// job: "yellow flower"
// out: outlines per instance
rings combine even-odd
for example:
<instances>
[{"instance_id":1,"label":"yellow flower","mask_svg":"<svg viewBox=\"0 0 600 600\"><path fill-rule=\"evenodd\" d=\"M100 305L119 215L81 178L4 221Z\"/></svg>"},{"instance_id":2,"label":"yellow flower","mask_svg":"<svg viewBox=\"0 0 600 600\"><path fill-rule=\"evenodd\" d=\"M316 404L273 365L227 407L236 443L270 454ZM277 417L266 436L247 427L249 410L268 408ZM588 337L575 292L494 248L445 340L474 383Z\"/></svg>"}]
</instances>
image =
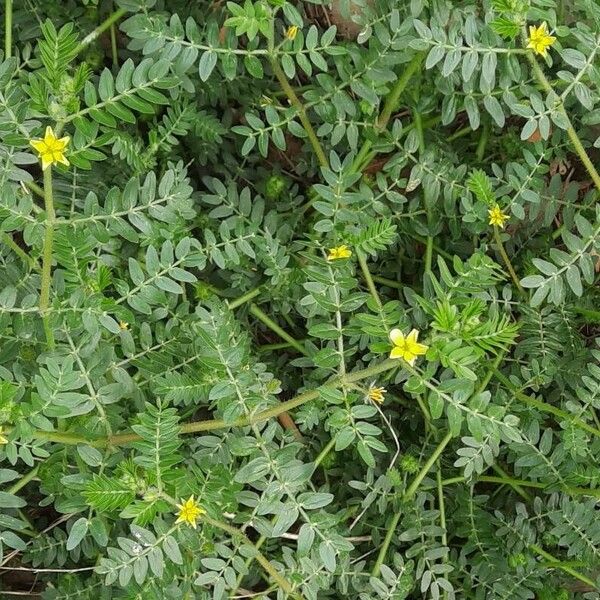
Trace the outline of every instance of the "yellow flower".
<instances>
[{"instance_id":1,"label":"yellow flower","mask_svg":"<svg viewBox=\"0 0 600 600\"><path fill-rule=\"evenodd\" d=\"M295 39L299 29L297 26L293 25L289 27L288 28L285 33L285 37L289 40L292 41Z\"/></svg>"},{"instance_id":2,"label":"yellow flower","mask_svg":"<svg viewBox=\"0 0 600 600\"><path fill-rule=\"evenodd\" d=\"M403 359L412 366L419 355L423 355L428 351L428 346L417 342L419 333L416 329L412 329L410 333L406 336L398 329L393 329L389 335L390 339L395 347L391 350L390 357L391 359L399 358Z\"/></svg>"},{"instance_id":3,"label":"yellow flower","mask_svg":"<svg viewBox=\"0 0 600 600\"><path fill-rule=\"evenodd\" d=\"M4 427L0 426L0 445L3 445L8 444L8 440L3 434L3 428Z\"/></svg>"},{"instance_id":4,"label":"yellow flower","mask_svg":"<svg viewBox=\"0 0 600 600\"><path fill-rule=\"evenodd\" d=\"M369 389L367 393L367 398L373 402L380 404L383 404L385 397L386 389L382 387L376 387L372 384Z\"/></svg>"},{"instance_id":5,"label":"yellow flower","mask_svg":"<svg viewBox=\"0 0 600 600\"><path fill-rule=\"evenodd\" d=\"M182 504L178 504L177 507L179 511L178 517L175 523L183 522L187 523L195 529L197 525L196 520L202 515L207 512L197 504L193 495L186 501L182 500Z\"/></svg>"},{"instance_id":6,"label":"yellow flower","mask_svg":"<svg viewBox=\"0 0 600 600\"><path fill-rule=\"evenodd\" d=\"M509 216L504 213L501 209L496 203L492 209L488 210L489 220L489 225L499 226L500 228L504 228L504 222L510 218Z\"/></svg>"},{"instance_id":7,"label":"yellow flower","mask_svg":"<svg viewBox=\"0 0 600 600\"><path fill-rule=\"evenodd\" d=\"M127 331L129 327L129 325L128 323L123 321L119 321L119 329L123 331Z\"/></svg>"},{"instance_id":8,"label":"yellow flower","mask_svg":"<svg viewBox=\"0 0 600 600\"><path fill-rule=\"evenodd\" d=\"M550 35L545 21L538 27L534 26L529 26L529 36L527 48L532 49L535 53L545 57L547 56L547 49L556 41L556 37Z\"/></svg>"},{"instance_id":9,"label":"yellow flower","mask_svg":"<svg viewBox=\"0 0 600 600\"><path fill-rule=\"evenodd\" d=\"M67 166L71 163L66 159L64 152L70 140L70 136L66 136L60 139L56 137L51 127L49 125L46 129L44 138L30 140L30 144L38 153L42 161L42 169L45 170L51 165L61 163Z\"/></svg>"},{"instance_id":10,"label":"yellow flower","mask_svg":"<svg viewBox=\"0 0 600 600\"><path fill-rule=\"evenodd\" d=\"M349 258L352 254L351 250L346 245L343 245L330 249L327 258L329 260L333 260L340 259Z\"/></svg>"}]
</instances>

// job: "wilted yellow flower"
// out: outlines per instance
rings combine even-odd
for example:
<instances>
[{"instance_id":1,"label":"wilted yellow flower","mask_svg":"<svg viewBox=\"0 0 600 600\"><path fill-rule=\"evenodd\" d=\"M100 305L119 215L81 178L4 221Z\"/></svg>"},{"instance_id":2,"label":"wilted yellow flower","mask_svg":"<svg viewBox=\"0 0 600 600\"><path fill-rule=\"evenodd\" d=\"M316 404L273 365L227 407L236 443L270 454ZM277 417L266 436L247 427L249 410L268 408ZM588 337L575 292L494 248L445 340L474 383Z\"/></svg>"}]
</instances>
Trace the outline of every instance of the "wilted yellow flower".
<instances>
[{"instance_id":1,"label":"wilted yellow flower","mask_svg":"<svg viewBox=\"0 0 600 600\"><path fill-rule=\"evenodd\" d=\"M509 216L504 213L501 209L496 203L492 209L488 210L489 220L489 225L499 226L500 228L504 228L504 222L509 219Z\"/></svg>"},{"instance_id":2,"label":"wilted yellow flower","mask_svg":"<svg viewBox=\"0 0 600 600\"><path fill-rule=\"evenodd\" d=\"M340 259L349 258L352 254L351 250L346 245L343 245L330 249L327 258L329 260L333 260Z\"/></svg>"},{"instance_id":3,"label":"wilted yellow flower","mask_svg":"<svg viewBox=\"0 0 600 600\"><path fill-rule=\"evenodd\" d=\"M428 351L428 346L417 342L417 339L419 334L418 330L414 329L406 336L398 329L393 329L389 335L390 339L395 347L391 350L390 359L401 358L412 366L419 355L423 355Z\"/></svg>"},{"instance_id":4,"label":"wilted yellow flower","mask_svg":"<svg viewBox=\"0 0 600 600\"><path fill-rule=\"evenodd\" d=\"M290 26L289 26L285 33L285 37L289 40L292 41L295 39L299 29L296 25L292 25Z\"/></svg>"},{"instance_id":5,"label":"wilted yellow flower","mask_svg":"<svg viewBox=\"0 0 600 600\"><path fill-rule=\"evenodd\" d=\"M8 444L8 440L3 434L3 428L4 427L0 426L0 445L3 445Z\"/></svg>"},{"instance_id":6,"label":"wilted yellow flower","mask_svg":"<svg viewBox=\"0 0 600 600\"><path fill-rule=\"evenodd\" d=\"M379 404L383 404L385 397L386 389L382 387L377 387L372 384L367 393L368 399L374 402Z\"/></svg>"},{"instance_id":7,"label":"wilted yellow flower","mask_svg":"<svg viewBox=\"0 0 600 600\"><path fill-rule=\"evenodd\" d=\"M196 520L202 515L207 512L197 504L199 503L195 502L193 494L189 499L185 501L182 498L182 504L178 504L177 507L179 511L178 517L175 523L183 522L187 523L195 529L197 525Z\"/></svg>"},{"instance_id":8,"label":"wilted yellow flower","mask_svg":"<svg viewBox=\"0 0 600 600\"><path fill-rule=\"evenodd\" d=\"M70 140L70 136L66 136L60 139L56 137L51 127L49 125L46 129L44 138L30 140L30 144L38 153L42 161L42 169L45 170L51 165L61 163L67 166L71 163L66 159L64 152Z\"/></svg>"},{"instance_id":9,"label":"wilted yellow flower","mask_svg":"<svg viewBox=\"0 0 600 600\"><path fill-rule=\"evenodd\" d=\"M529 26L529 36L527 48L532 49L535 53L545 57L547 56L547 49L556 41L556 37L550 35L545 21L539 26Z\"/></svg>"},{"instance_id":10,"label":"wilted yellow flower","mask_svg":"<svg viewBox=\"0 0 600 600\"><path fill-rule=\"evenodd\" d=\"M119 329L123 331L127 331L129 327L129 325L128 323L123 321L119 321Z\"/></svg>"}]
</instances>

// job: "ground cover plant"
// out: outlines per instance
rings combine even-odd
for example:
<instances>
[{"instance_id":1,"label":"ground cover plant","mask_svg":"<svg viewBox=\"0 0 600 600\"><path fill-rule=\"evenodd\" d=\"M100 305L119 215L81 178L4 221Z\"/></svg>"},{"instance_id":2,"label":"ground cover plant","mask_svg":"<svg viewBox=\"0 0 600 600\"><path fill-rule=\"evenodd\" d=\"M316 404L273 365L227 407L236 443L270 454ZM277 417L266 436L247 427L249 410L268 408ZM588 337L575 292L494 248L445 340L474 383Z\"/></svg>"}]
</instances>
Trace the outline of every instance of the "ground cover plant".
<instances>
[{"instance_id":1,"label":"ground cover plant","mask_svg":"<svg viewBox=\"0 0 600 600\"><path fill-rule=\"evenodd\" d=\"M600 226L598 161L600 142L600 6L593 0L334 0L330 3L269 0L236 2L172 0L4 0L0 84L0 596L54 599L451 599L562 600L600 597L600 360Z\"/></svg>"}]
</instances>

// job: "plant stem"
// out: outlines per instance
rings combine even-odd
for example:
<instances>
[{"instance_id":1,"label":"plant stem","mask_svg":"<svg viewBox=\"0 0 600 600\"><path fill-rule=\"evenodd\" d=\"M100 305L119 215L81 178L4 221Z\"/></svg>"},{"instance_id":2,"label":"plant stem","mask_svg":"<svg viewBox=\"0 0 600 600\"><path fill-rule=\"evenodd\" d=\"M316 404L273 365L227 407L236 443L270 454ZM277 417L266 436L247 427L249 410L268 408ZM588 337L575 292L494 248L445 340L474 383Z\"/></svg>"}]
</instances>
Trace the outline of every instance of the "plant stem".
<instances>
[{"instance_id":1,"label":"plant stem","mask_svg":"<svg viewBox=\"0 0 600 600\"><path fill-rule=\"evenodd\" d=\"M119 8L108 17L82 40L75 50L75 53L78 54L99 37L102 33L108 29L127 12L124 8Z\"/></svg>"},{"instance_id":2,"label":"plant stem","mask_svg":"<svg viewBox=\"0 0 600 600\"><path fill-rule=\"evenodd\" d=\"M113 66L115 67L119 67L118 52L116 36L116 27L113 22L110 26L110 30L111 50Z\"/></svg>"},{"instance_id":3,"label":"plant stem","mask_svg":"<svg viewBox=\"0 0 600 600\"><path fill-rule=\"evenodd\" d=\"M482 133L479 140L476 151L476 157L478 162L482 162L489 137L490 129L490 122L486 119L483 124Z\"/></svg>"},{"instance_id":4,"label":"plant stem","mask_svg":"<svg viewBox=\"0 0 600 600\"><path fill-rule=\"evenodd\" d=\"M420 471L416 476L402 497L404 502L410 500L435 462L438 461L442 453L452 438L451 432L448 432L441 441ZM396 512L388 529L377 559L372 572L372 576L377 576L383 563L395 529L399 521L402 512L401 509ZM491 367L477 389L475 395L480 394L487 387L492 375L500 364L504 356L505 352L501 352L496 357ZM427 422L431 424L430 419L429 412L423 403L423 411ZM413 368L406 365L405 368L413 375L417 374Z\"/></svg>"},{"instance_id":5,"label":"plant stem","mask_svg":"<svg viewBox=\"0 0 600 600\"><path fill-rule=\"evenodd\" d=\"M600 322L600 311L584 308L585 307L574 306L573 309L576 313L583 316L596 322Z\"/></svg>"},{"instance_id":6,"label":"plant stem","mask_svg":"<svg viewBox=\"0 0 600 600\"><path fill-rule=\"evenodd\" d=\"M397 106L401 95L408 84L411 78L420 66L424 57L424 53L417 53L406 67L401 77L399 78L389 94L384 105L384 107L377 121L377 128L381 131L386 128L393 112Z\"/></svg>"},{"instance_id":7,"label":"plant stem","mask_svg":"<svg viewBox=\"0 0 600 600\"><path fill-rule=\"evenodd\" d=\"M433 242L432 246L436 253L440 255L450 261L453 260L453 255L446 251L441 248L434 243ZM423 244L427 244L428 242L427 238L425 238L415 233L407 231L402 232Z\"/></svg>"},{"instance_id":8,"label":"plant stem","mask_svg":"<svg viewBox=\"0 0 600 600\"><path fill-rule=\"evenodd\" d=\"M270 60L271 67L283 90L291 103L296 109L301 122L312 146L318 161L321 167L328 167L328 161L324 151L306 113L304 106L294 91L274 54L272 54Z\"/></svg>"},{"instance_id":9,"label":"plant stem","mask_svg":"<svg viewBox=\"0 0 600 600\"><path fill-rule=\"evenodd\" d=\"M423 54L417 54L407 66L401 77L398 78L394 86L388 95L383 108L379 116L376 121L375 128L381 132L385 129L398 102L401 95L408 84L412 76L418 68L423 58ZM372 141L366 139L354 160L351 169L351 173L355 173L361 171L373 159L366 160L372 147Z\"/></svg>"},{"instance_id":10,"label":"plant stem","mask_svg":"<svg viewBox=\"0 0 600 600\"><path fill-rule=\"evenodd\" d=\"M397 527L402 514L402 510L398 510L394 515L390 523L387 528L386 534L381 547L375 564L371 572L372 577L376 577L380 574L381 566L385 560L385 556L390 545L394 533Z\"/></svg>"},{"instance_id":11,"label":"plant stem","mask_svg":"<svg viewBox=\"0 0 600 600\"><path fill-rule=\"evenodd\" d=\"M556 567L560 569L589 586L593 587L595 589L599 589L595 582L591 579L558 560L551 554L534 544L530 544L529 549L550 562Z\"/></svg>"},{"instance_id":12,"label":"plant stem","mask_svg":"<svg viewBox=\"0 0 600 600\"><path fill-rule=\"evenodd\" d=\"M505 376L499 370L494 370L494 377L507 387L517 400L527 405L538 409L544 412L552 414L564 420L569 422L583 430L597 437L600 437L600 430L590 425L578 417L545 402L531 398L521 391Z\"/></svg>"},{"instance_id":13,"label":"plant stem","mask_svg":"<svg viewBox=\"0 0 600 600\"><path fill-rule=\"evenodd\" d=\"M12 53L12 19L13 15L12 4L12 0L5 0L5 54L4 58L5 60L11 57Z\"/></svg>"},{"instance_id":14,"label":"plant stem","mask_svg":"<svg viewBox=\"0 0 600 600\"><path fill-rule=\"evenodd\" d=\"M233 310L244 304L259 295L261 291L260 286L244 294L238 298L228 303L229 309Z\"/></svg>"},{"instance_id":15,"label":"plant stem","mask_svg":"<svg viewBox=\"0 0 600 600\"><path fill-rule=\"evenodd\" d=\"M402 284L396 281L383 277L375 275L372 276L373 281L381 284L391 288L400 290L403 289Z\"/></svg>"},{"instance_id":16,"label":"plant stem","mask_svg":"<svg viewBox=\"0 0 600 600\"><path fill-rule=\"evenodd\" d=\"M337 377L312 390L305 391L291 399L249 417L241 417L232 422L228 422L218 419L212 419L187 423L180 428L180 434L186 434L253 425L277 416L286 411L293 409L319 397L322 390L336 388L366 379L373 378L379 374L401 366L400 360L388 359L382 362L358 371L350 372L341 377ZM107 438L100 438L92 439L88 436L79 435L66 432L49 432L41 430L37 430L33 432L34 439L42 439L67 445L87 444L95 447L114 446L121 446L141 439L137 433L125 433L113 435ZM7 434L11 429L6 429Z\"/></svg>"},{"instance_id":17,"label":"plant stem","mask_svg":"<svg viewBox=\"0 0 600 600\"><path fill-rule=\"evenodd\" d=\"M303 596L299 593L294 591L291 585L275 568L268 560L248 538L242 531L222 521L203 515L201 519L208 524L222 530L239 539L240 539L256 553L255 558L269 575L285 593L294 597L299 600L303 600Z\"/></svg>"},{"instance_id":18,"label":"plant stem","mask_svg":"<svg viewBox=\"0 0 600 600\"><path fill-rule=\"evenodd\" d=\"M50 349L54 349L54 336L47 312L49 307L52 272L51 274L55 216L52 185L52 173L51 166L48 166L43 174L44 178L44 196L46 216L45 217L45 235L43 245L43 258L39 307L43 322L47 342Z\"/></svg>"},{"instance_id":19,"label":"plant stem","mask_svg":"<svg viewBox=\"0 0 600 600\"><path fill-rule=\"evenodd\" d=\"M29 268L39 270L39 265L35 259L33 258L25 251L13 240L12 236L8 233L3 232L1 235L1 239L3 243L11 249Z\"/></svg>"},{"instance_id":20,"label":"plant stem","mask_svg":"<svg viewBox=\"0 0 600 600\"><path fill-rule=\"evenodd\" d=\"M320 464L333 448L335 444L335 437L333 437L322 450L317 457L314 462L316 469Z\"/></svg>"},{"instance_id":21,"label":"plant stem","mask_svg":"<svg viewBox=\"0 0 600 600\"><path fill-rule=\"evenodd\" d=\"M502 485L509 485L514 488L526 487L535 489L546 490L549 486L549 484L518 479L508 476L490 476L482 475L474 478L474 482L495 483ZM574 497L579 496L588 496L600 499L600 488L595 489L578 487L562 486L559 489L564 493ZM442 485L446 486L467 481L465 477L461 476L457 476L442 481ZM551 487L548 493L552 493L556 492L556 488ZM528 502L532 499L528 493Z\"/></svg>"},{"instance_id":22,"label":"plant stem","mask_svg":"<svg viewBox=\"0 0 600 600\"><path fill-rule=\"evenodd\" d=\"M410 500L419 487L422 481L431 469L432 467L439 458L446 447L452 438L451 432L448 432L440 442L425 464L420 471L415 477L406 491L403 497L404 500Z\"/></svg>"},{"instance_id":23,"label":"plant stem","mask_svg":"<svg viewBox=\"0 0 600 600\"><path fill-rule=\"evenodd\" d=\"M376 304L381 311L383 309L383 305L379 296L369 269L366 258L364 254L361 250L357 250L357 256L359 264L368 287L371 294Z\"/></svg>"},{"instance_id":24,"label":"plant stem","mask_svg":"<svg viewBox=\"0 0 600 600\"><path fill-rule=\"evenodd\" d=\"M10 494L15 494L36 477L38 473L39 467L39 462L34 468L22 477L16 482L6 490Z\"/></svg>"},{"instance_id":25,"label":"plant stem","mask_svg":"<svg viewBox=\"0 0 600 600\"><path fill-rule=\"evenodd\" d=\"M493 233L497 248L501 255L504 262L517 289L523 298L527 298L527 294L521 285L519 280L514 269L511 261L507 254L502 241L498 227L495 224L493 227Z\"/></svg>"},{"instance_id":26,"label":"plant stem","mask_svg":"<svg viewBox=\"0 0 600 600\"><path fill-rule=\"evenodd\" d=\"M521 485L511 478L499 465L493 464L492 469L509 485L527 502L531 502L532 498L521 486Z\"/></svg>"},{"instance_id":27,"label":"plant stem","mask_svg":"<svg viewBox=\"0 0 600 600\"><path fill-rule=\"evenodd\" d=\"M600 175L593 164L572 124L561 97L556 94L531 50L526 55L533 69L534 75L544 90L550 95L556 97L556 101L568 125L566 131L568 136L575 151L591 177L597 190L600 194ZM526 40L526 33L524 30L523 37Z\"/></svg>"},{"instance_id":28,"label":"plant stem","mask_svg":"<svg viewBox=\"0 0 600 600\"><path fill-rule=\"evenodd\" d=\"M452 438L451 432L448 432L436 448L418 474L417 474L404 494L402 498L403 502L409 501L416 492L422 481L435 463L439 458L445 448ZM372 576L378 576L382 565L384 561L395 530L402 514L401 508L395 514L389 526L375 564L372 571Z\"/></svg>"},{"instance_id":29,"label":"plant stem","mask_svg":"<svg viewBox=\"0 0 600 600\"><path fill-rule=\"evenodd\" d=\"M257 306L255 303L250 304L249 312L257 318L270 329L280 337L286 341L299 352L308 357L308 353L304 347L294 338L290 335Z\"/></svg>"},{"instance_id":30,"label":"plant stem","mask_svg":"<svg viewBox=\"0 0 600 600\"><path fill-rule=\"evenodd\" d=\"M440 518L440 526L443 531L441 539L442 546L447 547L448 543L446 523L446 518L444 496L444 492L442 484L442 474L440 461L438 459L437 464L436 479L437 483L438 503ZM448 559L448 555L446 553L442 558L442 563L447 563ZM447 596L447 591L444 589L443 596L446 600Z\"/></svg>"},{"instance_id":31,"label":"plant stem","mask_svg":"<svg viewBox=\"0 0 600 600\"><path fill-rule=\"evenodd\" d=\"M44 192L43 188L42 188L34 182L32 181L26 181L25 183L24 181L25 187L26 187L32 192L36 194L41 198L45 197L44 196Z\"/></svg>"}]
</instances>

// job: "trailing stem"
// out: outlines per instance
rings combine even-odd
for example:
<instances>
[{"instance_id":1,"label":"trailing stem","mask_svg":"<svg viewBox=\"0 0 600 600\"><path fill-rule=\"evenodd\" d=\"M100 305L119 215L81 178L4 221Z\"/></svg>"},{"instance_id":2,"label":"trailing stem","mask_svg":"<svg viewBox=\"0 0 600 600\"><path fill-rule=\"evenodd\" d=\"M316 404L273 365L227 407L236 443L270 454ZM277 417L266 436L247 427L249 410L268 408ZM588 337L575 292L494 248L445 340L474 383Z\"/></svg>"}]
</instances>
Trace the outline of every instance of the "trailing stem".
<instances>
[{"instance_id":1,"label":"trailing stem","mask_svg":"<svg viewBox=\"0 0 600 600\"><path fill-rule=\"evenodd\" d=\"M43 257L39 306L47 342L50 349L54 349L54 334L50 322L48 311L50 301L51 283L52 275L51 270L52 266L53 246L55 218L52 184L52 171L50 165L44 172L44 194L45 210L46 214L45 219L45 233L43 245Z\"/></svg>"},{"instance_id":2,"label":"trailing stem","mask_svg":"<svg viewBox=\"0 0 600 600\"><path fill-rule=\"evenodd\" d=\"M270 59L271 67L282 89L285 93L291 104L296 108L300 120L308 137L318 161L321 167L328 167L328 162L325 153L306 113L304 106L290 84L277 59L273 53Z\"/></svg>"},{"instance_id":3,"label":"trailing stem","mask_svg":"<svg viewBox=\"0 0 600 600\"><path fill-rule=\"evenodd\" d=\"M534 75L538 82L547 93L552 97L556 99L556 104L560 109L567 123L567 134L575 151L588 172L599 194L600 192L600 175L593 164L582 143L581 140L573 126L565 107L562 97L556 94L551 86L533 52L529 51L526 55L532 67ZM526 33L524 29L523 35L523 39L526 40Z\"/></svg>"}]
</instances>

